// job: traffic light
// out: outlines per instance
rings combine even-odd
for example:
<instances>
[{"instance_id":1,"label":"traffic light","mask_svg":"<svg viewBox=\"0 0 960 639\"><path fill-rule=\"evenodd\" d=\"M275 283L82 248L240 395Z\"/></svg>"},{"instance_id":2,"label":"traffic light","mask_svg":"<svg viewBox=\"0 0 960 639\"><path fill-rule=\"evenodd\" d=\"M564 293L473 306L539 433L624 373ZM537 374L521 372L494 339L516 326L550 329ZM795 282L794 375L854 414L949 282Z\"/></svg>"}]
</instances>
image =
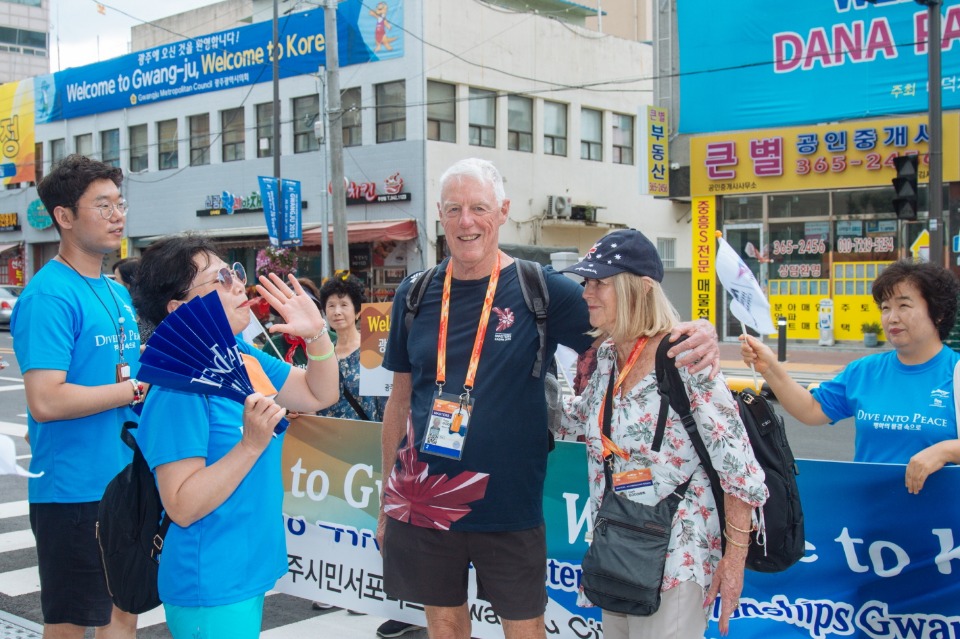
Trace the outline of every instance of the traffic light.
<instances>
[{"instance_id":1,"label":"traffic light","mask_svg":"<svg viewBox=\"0 0 960 639\"><path fill-rule=\"evenodd\" d=\"M895 196L893 200L893 206L898 218L904 220L916 220L918 204L918 155L907 155L894 158L894 164L898 176L892 180L895 191Z\"/></svg>"}]
</instances>

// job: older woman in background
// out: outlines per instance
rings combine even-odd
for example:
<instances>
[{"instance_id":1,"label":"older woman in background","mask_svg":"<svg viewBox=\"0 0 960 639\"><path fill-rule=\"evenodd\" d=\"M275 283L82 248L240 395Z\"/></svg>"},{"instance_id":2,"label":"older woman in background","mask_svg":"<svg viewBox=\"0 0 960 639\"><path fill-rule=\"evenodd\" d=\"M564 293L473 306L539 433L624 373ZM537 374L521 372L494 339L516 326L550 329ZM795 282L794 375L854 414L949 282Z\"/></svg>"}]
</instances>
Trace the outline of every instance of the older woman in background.
<instances>
[{"instance_id":1,"label":"older woman in background","mask_svg":"<svg viewBox=\"0 0 960 639\"><path fill-rule=\"evenodd\" d=\"M649 485L615 491L635 502L654 506L690 480L673 520L661 588L662 602L656 613L645 617L603 611L604 638L698 639L704 636L709 607L718 593L722 596L720 631L726 634L730 615L739 603L750 533L756 525L751 509L760 507L768 497L764 479L722 374L711 380L705 372L680 371L698 429L717 469L725 496L725 522L720 522L709 481L683 423L670 407L660 451L652 447L660 405L655 372L655 357L658 345L680 320L660 286L664 269L654 246L640 231L632 230L615 231L599 241L582 261L566 270L586 277L583 294L595 335L607 338L597 351L597 367L581 396L568 400L562 431L569 436L585 431L592 512L598 513L606 484L604 464L609 464L613 478L628 471L648 472ZM609 440L602 434L601 414L611 377L614 381ZM721 533L728 539L721 557Z\"/></svg>"}]
</instances>

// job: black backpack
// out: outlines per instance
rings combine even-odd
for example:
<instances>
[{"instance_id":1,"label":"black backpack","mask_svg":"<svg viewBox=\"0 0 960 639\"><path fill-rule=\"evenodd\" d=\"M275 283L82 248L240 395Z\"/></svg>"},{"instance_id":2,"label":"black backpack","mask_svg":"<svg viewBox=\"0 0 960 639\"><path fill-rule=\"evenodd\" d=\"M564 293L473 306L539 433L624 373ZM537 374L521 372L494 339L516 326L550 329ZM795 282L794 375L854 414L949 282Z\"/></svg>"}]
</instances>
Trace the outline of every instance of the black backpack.
<instances>
[{"instance_id":1,"label":"black backpack","mask_svg":"<svg viewBox=\"0 0 960 639\"><path fill-rule=\"evenodd\" d=\"M766 398L749 388L733 395L757 461L764 471L769 497L762 510L766 533L765 546L754 537L748 551L746 567L757 572L781 572L799 561L805 554L804 520L796 476L799 472L787 439L783 420ZM680 417L709 477L722 528L724 522L723 495L719 478L691 413L689 399L674 361L665 354L674 343L665 338L661 342L656 353L656 374L661 402L659 421L665 421L668 403Z\"/></svg>"},{"instance_id":2,"label":"black backpack","mask_svg":"<svg viewBox=\"0 0 960 639\"><path fill-rule=\"evenodd\" d=\"M108 590L115 605L123 611L134 614L144 613L160 605L157 581L160 555L170 519L163 511L159 493L152 473L130 431L138 426L133 422L125 422L120 437L133 451L133 460L107 486L99 505L96 532Z\"/></svg>"},{"instance_id":3,"label":"black backpack","mask_svg":"<svg viewBox=\"0 0 960 639\"><path fill-rule=\"evenodd\" d=\"M532 261L514 258L522 294L528 308L535 318L539 341L539 349L531 373L531 377L543 377L548 414L549 434L548 450L552 451L556 447L553 431L559 425L560 419L562 389L555 373L555 363L551 362L545 365L547 346L546 330L549 304L549 294L540 264ZM404 318L405 328L409 331L428 287L440 264L415 275L405 299L406 311Z\"/></svg>"},{"instance_id":4,"label":"black backpack","mask_svg":"<svg viewBox=\"0 0 960 639\"><path fill-rule=\"evenodd\" d=\"M540 264L532 261L514 258L522 294L529 310L534 314L538 333L540 347L530 376L540 377L545 373L544 364L547 349L546 332L547 311L549 304L549 294ZM422 272L413 280L405 300L407 310L404 321L407 331L409 331L428 287L440 265L436 265Z\"/></svg>"}]
</instances>

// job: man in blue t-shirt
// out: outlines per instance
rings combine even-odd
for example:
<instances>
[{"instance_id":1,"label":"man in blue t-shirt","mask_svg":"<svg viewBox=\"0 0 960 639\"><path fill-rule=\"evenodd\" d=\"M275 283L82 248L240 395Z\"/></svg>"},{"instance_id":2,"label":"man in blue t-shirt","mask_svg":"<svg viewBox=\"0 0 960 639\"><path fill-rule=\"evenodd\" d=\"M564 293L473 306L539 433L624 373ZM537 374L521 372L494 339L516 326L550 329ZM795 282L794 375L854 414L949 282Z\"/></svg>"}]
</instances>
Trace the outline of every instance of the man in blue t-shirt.
<instances>
[{"instance_id":1,"label":"man in blue t-shirt","mask_svg":"<svg viewBox=\"0 0 960 639\"><path fill-rule=\"evenodd\" d=\"M509 205L498 170L486 160L470 159L456 163L440 178L441 200L437 207L451 255L434 273L409 329L405 324L405 298L414 278L407 279L397 290L383 366L394 372L392 391L385 408L382 442L384 485L378 534L383 552L385 589L393 597L425 604L431 634L469 638L470 622L466 603L468 566L476 568L479 597L490 601L508 637L544 637L546 547L542 503L549 439L543 379L530 374L540 346L535 320L522 297L515 261L498 249L499 229L508 219ZM552 358L559 343L583 352L592 344L587 306L576 283L546 267L544 275L549 296L546 356ZM710 325L699 321L677 330L693 335L677 352L689 345L691 370L720 365L715 332Z\"/></svg>"},{"instance_id":2,"label":"man in blue t-shirt","mask_svg":"<svg viewBox=\"0 0 960 639\"><path fill-rule=\"evenodd\" d=\"M86 627L96 627L116 638L135 638L137 617L114 608L105 580L95 532L98 505L107 484L130 460L130 451L119 438L122 425L132 414L129 407L143 400L145 389L135 378L139 366L140 339L128 290L101 274L102 258L120 248L128 205L120 193L122 170L77 154L60 161L38 186L39 195L60 235L59 253L33 277L19 299L10 321L14 348L23 373L28 409L28 437L33 452L29 470L43 474L29 480L29 518L36 540L45 636L82 639Z\"/></svg>"}]
</instances>

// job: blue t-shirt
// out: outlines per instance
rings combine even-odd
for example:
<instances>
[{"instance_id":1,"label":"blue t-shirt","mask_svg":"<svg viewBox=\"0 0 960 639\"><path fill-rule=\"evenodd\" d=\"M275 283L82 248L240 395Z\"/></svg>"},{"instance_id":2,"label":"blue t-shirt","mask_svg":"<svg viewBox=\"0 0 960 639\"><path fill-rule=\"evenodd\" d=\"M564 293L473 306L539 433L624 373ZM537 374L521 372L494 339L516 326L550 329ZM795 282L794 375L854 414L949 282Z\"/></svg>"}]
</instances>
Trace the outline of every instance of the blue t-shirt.
<instances>
[{"instance_id":1,"label":"blue t-shirt","mask_svg":"<svg viewBox=\"0 0 960 639\"><path fill-rule=\"evenodd\" d=\"M902 364L894 351L869 356L852 362L834 379L821 385L812 392L825 414L833 421L854 417L856 426L855 461L865 462L906 464L914 454L936 443L958 437L953 388L953 372L960 355L945 345L938 354L926 363L910 366Z\"/></svg>"},{"instance_id":2,"label":"blue t-shirt","mask_svg":"<svg viewBox=\"0 0 960 639\"><path fill-rule=\"evenodd\" d=\"M411 403L415 455L419 463L426 463L436 497L437 512L451 512L451 503L469 510L463 517L448 523L411 516L410 523L430 527L444 527L449 523L451 530L495 532L530 529L543 523L542 502L548 447L548 433L543 379L530 376L540 346L535 319L523 299L515 263L501 271L472 393L475 402L461 461L420 452L436 387L437 342L445 262L429 284L409 333L404 325L405 298L411 282L409 278L398 287L392 312L391 327L383 365L389 370L411 374L413 384ZM451 292L445 392L459 395L462 391L489 278L466 281L453 279ZM553 358L558 342L581 352L591 345L589 318L580 285L547 267L544 272L550 298L547 325L547 358ZM400 480L390 484L403 491L410 485L414 494L426 490L417 470L403 465L401 452L394 470ZM407 520L402 509L386 509L387 514ZM411 503L422 500L424 496L409 495ZM484 489L482 476L489 475ZM461 487L451 493L453 484ZM409 443L404 439L401 450Z\"/></svg>"},{"instance_id":3,"label":"blue t-shirt","mask_svg":"<svg viewBox=\"0 0 960 639\"><path fill-rule=\"evenodd\" d=\"M185 528L171 522L161 557L158 582L160 598L166 603L186 607L216 606L236 603L267 592L286 571L287 561L282 515L281 451L283 439L283 435L274 438L230 497L211 513ZM154 471L160 465L188 458L201 457L209 466L223 457L242 439L242 404L219 397L191 394L155 386L148 392L136 438L147 462ZM256 357L274 386L279 390L286 381L291 366L238 340L240 351Z\"/></svg>"},{"instance_id":4,"label":"blue t-shirt","mask_svg":"<svg viewBox=\"0 0 960 639\"><path fill-rule=\"evenodd\" d=\"M14 306L11 322L14 348L21 370L66 370L66 383L84 386L98 386L116 383L116 367L120 360L118 308L123 319L123 358L130 366L130 375L135 378L139 368L140 340L134 312L127 289L105 277L94 279L84 277L58 261L50 261L34 276ZM107 484L131 460L131 451L120 439L123 421L137 418L129 408L121 407L80 418L40 423L28 412L28 427L32 455L30 470L44 475L28 480L29 502L34 503L75 503L99 501Z\"/></svg>"}]
</instances>

